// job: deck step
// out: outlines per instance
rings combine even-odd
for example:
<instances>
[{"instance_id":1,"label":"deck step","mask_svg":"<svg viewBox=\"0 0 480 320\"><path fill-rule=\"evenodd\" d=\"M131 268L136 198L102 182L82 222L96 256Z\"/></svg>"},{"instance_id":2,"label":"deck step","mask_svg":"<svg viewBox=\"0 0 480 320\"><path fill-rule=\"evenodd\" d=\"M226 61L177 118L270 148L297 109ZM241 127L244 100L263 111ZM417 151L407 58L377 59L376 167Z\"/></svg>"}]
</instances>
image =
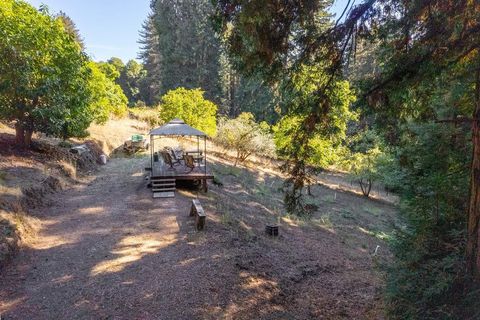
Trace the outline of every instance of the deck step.
<instances>
[{"instance_id":1,"label":"deck step","mask_svg":"<svg viewBox=\"0 0 480 320\"><path fill-rule=\"evenodd\" d=\"M161 192L174 191L172 192L176 191L176 188L152 188L152 192L156 193L157 192Z\"/></svg>"},{"instance_id":2,"label":"deck step","mask_svg":"<svg viewBox=\"0 0 480 320\"><path fill-rule=\"evenodd\" d=\"M162 178L164 177L151 177L151 180L154 181L167 181L174 182L177 180L174 178L168 177Z\"/></svg>"},{"instance_id":3,"label":"deck step","mask_svg":"<svg viewBox=\"0 0 480 320\"><path fill-rule=\"evenodd\" d=\"M175 197L175 196L174 192L155 192L157 193L153 193L153 198L170 198Z\"/></svg>"},{"instance_id":4,"label":"deck step","mask_svg":"<svg viewBox=\"0 0 480 320\"><path fill-rule=\"evenodd\" d=\"M161 185L156 184L152 184L152 188L175 188L176 186L175 184Z\"/></svg>"},{"instance_id":5,"label":"deck step","mask_svg":"<svg viewBox=\"0 0 480 320\"><path fill-rule=\"evenodd\" d=\"M152 185L152 188L156 189L165 188L174 188L177 186L173 185Z\"/></svg>"},{"instance_id":6,"label":"deck step","mask_svg":"<svg viewBox=\"0 0 480 320\"><path fill-rule=\"evenodd\" d=\"M151 179L152 191L154 194L158 194L158 197L166 197L163 195L170 194L168 195L173 194L176 190L176 179L171 177L152 177Z\"/></svg>"},{"instance_id":7,"label":"deck step","mask_svg":"<svg viewBox=\"0 0 480 320\"><path fill-rule=\"evenodd\" d=\"M174 182L164 182L156 181L152 181L152 186L174 186L177 184Z\"/></svg>"}]
</instances>

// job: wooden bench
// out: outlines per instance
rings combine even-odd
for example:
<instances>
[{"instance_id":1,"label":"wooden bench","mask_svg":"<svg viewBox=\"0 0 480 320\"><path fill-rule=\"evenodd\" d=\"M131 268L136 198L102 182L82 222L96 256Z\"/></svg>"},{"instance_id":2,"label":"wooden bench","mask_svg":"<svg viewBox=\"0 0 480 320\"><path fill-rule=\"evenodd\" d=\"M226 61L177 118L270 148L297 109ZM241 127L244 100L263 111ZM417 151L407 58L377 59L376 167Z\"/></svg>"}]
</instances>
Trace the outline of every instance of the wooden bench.
<instances>
[{"instance_id":1,"label":"wooden bench","mask_svg":"<svg viewBox=\"0 0 480 320\"><path fill-rule=\"evenodd\" d=\"M193 199L191 208L190 212L190 216L195 216L195 222L196 228L198 231L203 230L205 224L206 216L205 212L199 200L197 199Z\"/></svg>"}]
</instances>

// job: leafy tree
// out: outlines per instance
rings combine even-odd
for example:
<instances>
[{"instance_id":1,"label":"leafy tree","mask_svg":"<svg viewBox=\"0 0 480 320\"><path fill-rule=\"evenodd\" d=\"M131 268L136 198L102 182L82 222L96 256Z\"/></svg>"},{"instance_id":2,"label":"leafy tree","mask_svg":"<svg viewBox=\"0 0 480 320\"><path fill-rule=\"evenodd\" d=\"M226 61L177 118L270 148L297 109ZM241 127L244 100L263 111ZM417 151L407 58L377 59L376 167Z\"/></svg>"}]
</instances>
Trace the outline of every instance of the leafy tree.
<instances>
[{"instance_id":1,"label":"leafy tree","mask_svg":"<svg viewBox=\"0 0 480 320\"><path fill-rule=\"evenodd\" d=\"M275 148L269 126L266 122L260 123L255 122L254 116L250 113L243 113L234 119L229 119L224 117L219 120L217 134L215 141L224 147L230 150L235 150L236 156L234 165L236 166L238 162L244 162L250 155L255 154L262 156L267 156L272 157L275 153Z\"/></svg>"},{"instance_id":2,"label":"leafy tree","mask_svg":"<svg viewBox=\"0 0 480 320\"><path fill-rule=\"evenodd\" d=\"M175 118L179 118L189 125L202 131L211 136L214 136L216 131L216 114L218 107L212 102L203 97L204 92L199 89L194 89L176 88L178 89L168 91L161 99L160 117L163 121L167 122Z\"/></svg>"},{"instance_id":3,"label":"leafy tree","mask_svg":"<svg viewBox=\"0 0 480 320\"><path fill-rule=\"evenodd\" d=\"M121 88L128 100L128 105L133 106L140 101L144 101L145 99L142 95L141 87L145 77L145 71L140 63L134 60L129 60L125 65L120 58L113 57L106 62L101 62L100 66L105 74L116 82Z\"/></svg>"},{"instance_id":4,"label":"leafy tree","mask_svg":"<svg viewBox=\"0 0 480 320\"><path fill-rule=\"evenodd\" d=\"M310 152L305 160L308 165L323 169L328 167L341 161L341 155L345 152L341 149L344 149L340 143L342 140L334 137L323 137L322 135L316 134L309 142L309 148ZM294 138L295 132L299 131L302 123L302 118L299 116L290 116L286 115L277 124L273 126L274 138L276 149L279 156L287 159L291 154L291 149L294 148Z\"/></svg>"},{"instance_id":5,"label":"leafy tree","mask_svg":"<svg viewBox=\"0 0 480 320\"><path fill-rule=\"evenodd\" d=\"M381 180L387 180L387 171L392 168L385 169L385 167L390 165L391 159L389 154L384 151L386 149L380 136L375 131L366 129L359 132L352 136L347 138L349 142L349 153L343 160L342 166L348 171L352 180L358 183L364 196L369 197L374 182Z\"/></svg>"},{"instance_id":6,"label":"leafy tree","mask_svg":"<svg viewBox=\"0 0 480 320\"><path fill-rule=\"evenodd\" d=\"M101 67L94 62L90 62L89 65L91 72L89 84L89 88L91 93L91 101L90 108L94 116L95 121L98 123L104 123L109 119L110 115L123 116L127 114L127 105L128 101L120 86L115 83L115 79L109 78L106 74L102 72Z\"/></svg>"},{"instance_id":7,"label":"leafy tree","mask_svg":"<svg viewBox=\"0 0 480 320\"><path fill-rule=\"evenodd\" d=\"M465 214L468 195L465 191L468 187L469 158L471 154L468 131L461 127L448 126L432 122L427 124L413 120L399 128L402 132L400 145L397 150L397 162L390 168L402 176L396 187L401 197L401 210L408 224L405 228L399 229L391 243L396 258L394 264L388 266L386 297L389 316L394 319L468 319L473 315L478 313L478 293L469 290L468 277L465 273L465 249L466 227Z\"/></svg>"},{"instance_id":8,"label":"leafy tree","mask_svg":"<svg viewBox=\"0 0 480 320\"><path fill-rule=\"evenodd\" d=\"M279 107L279 100L275 94L273 89L269 84L264 82L261 78L254 76L247 77L234 70L231 65L226 56L222 53L220 63L221 67L220 72L220 76L222 91L222 102L221 113L235 119L241 112L249 112L253 114L257 120L266 121L272 124L279 119L281 111Z\"/></svg>"},{"instance_id":9,"label":"leafy tree","mask_svg":"<svg viewBox=\"0 0 480 320\"><path fill-rule=\"evenodd\" d=\"M141 87L143 79L145 76L145 72L141 64L134 60L129 60L122 71L119 79L119 83L128 99L130 105L134 105L136 102L144 100L141 94Z\"/></svg>"},{"instance_id":10,"label":"leafy tree","mask_svg":"<svg viewBox=\"0 0 480 320\"><path fill-rule=\"evenodd\" d=\"M41 13L24 1L10 0L0 1L0 118L10 121L15 121L16 135L16 142L21 145L30 146L32 133L38 131L57 136L73 136L82 135L94 117L89 108L90 96L88 85L88 78L87 57L82 53L81 49L74 36L66 30L62 20L51 15L44 9Z\"/></svg>"},{"instance_id":11,"label":"leafy tree","mask_svg":"<svg viewBox=\"0 0 480 320\"><path fill-rule=\"evenodd\" d=\"M125 67L125 65L123 61L120 58L116 57L112 57L106 62L111 65L115 68L119 75L122 73Z\"/></svg>"},{"instance_id":12,"label":"leafy tree","mask_svg":"<svg viewBox=\"0 0 480 320\"><path fill-rule=\"evenodd\" d=\"M83 52L85 49L85 45L84 40L79 31L74 21L64 12L60 11L60 12L57 16L63 23L66 31L74 37L77 42L80 46Z\"/></svg>"},{"instance_id":13,"label":"leafy tree","mask_svg":"<svg viewBox=\"0 0 480 320\"><path fill-rule=\"evenodd\" d=\"M338 79L334 80L329 89L321 99L313 94L319 86L331 80L326 75L322 66L302 66L283 86L286 109L290 112L278 124L275 129L275 133L278 152L286 161L283 169L291 174L286 181L285 188L285 203L287 210L301 214L305 213L305 207L302 199L304 187L308 186L312 174L323 167L335 158L332 153L339 148L346 136L347 124L350 120L354 120L356 116L350 109L350 105L356 100L348 82ZM320 114L309 112L316 107ZM328 102L328 107L323 104Z\"/></svg>"},{"instance_id":14,"label":"leafy tree","mask_svg":"<svg viewBox=\"0 0 480 320\"><path fill-rule=\"evenodd\" d=\"M119 70L117 66L111 63L107 62L100 62L96 63L96 65L107 78L113 81L117 82L118 78L120 77L121 71L123 68Z\"/></svg>"}]
</instances>

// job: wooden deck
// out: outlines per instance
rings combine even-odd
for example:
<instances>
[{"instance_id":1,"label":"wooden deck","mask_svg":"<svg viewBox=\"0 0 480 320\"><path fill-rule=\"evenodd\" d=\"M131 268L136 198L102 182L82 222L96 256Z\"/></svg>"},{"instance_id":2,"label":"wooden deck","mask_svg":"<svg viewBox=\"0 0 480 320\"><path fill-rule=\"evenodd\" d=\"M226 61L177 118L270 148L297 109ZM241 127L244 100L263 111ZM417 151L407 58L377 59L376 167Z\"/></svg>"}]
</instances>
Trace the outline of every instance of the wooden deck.
<instances>
[{"instance_id":1,"label":"wooden deck","mask_svg":"<svg viewBox=\"0 0 480 320\"><path fill-rule=\"evenodd\" d=\"M189 173L190 169L183 165L174 165L173 169L163 163L159 161L160 162L153 162L153 167L151 173L151 178L169 178L179 180L200 180L213 179L214 177L207 165L207 170L205 173L205 165L197 166Z\"/></svg>"}]
</instances>

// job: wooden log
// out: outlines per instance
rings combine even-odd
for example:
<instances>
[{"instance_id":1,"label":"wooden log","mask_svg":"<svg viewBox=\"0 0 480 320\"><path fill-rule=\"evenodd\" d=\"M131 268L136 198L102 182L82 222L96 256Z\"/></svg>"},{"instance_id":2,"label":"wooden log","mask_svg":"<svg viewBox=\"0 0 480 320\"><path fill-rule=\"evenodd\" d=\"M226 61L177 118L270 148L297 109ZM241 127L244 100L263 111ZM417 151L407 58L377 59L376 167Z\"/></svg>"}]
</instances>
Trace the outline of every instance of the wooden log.
<instances>
[{"instance_id":1,"label":"wooden log","mask_svg":"<svg viewBox=\"0 0 480 320\"><path fill-rule=\"evenodd\" d=\"M192 201L192 205L190 211L190 216L195 216L195 225L197 230L199 231L203 230L204 226L205 226L206 216L205 212L199 200L197 199L193 199Z\"/></svg>"}]
</instances>

